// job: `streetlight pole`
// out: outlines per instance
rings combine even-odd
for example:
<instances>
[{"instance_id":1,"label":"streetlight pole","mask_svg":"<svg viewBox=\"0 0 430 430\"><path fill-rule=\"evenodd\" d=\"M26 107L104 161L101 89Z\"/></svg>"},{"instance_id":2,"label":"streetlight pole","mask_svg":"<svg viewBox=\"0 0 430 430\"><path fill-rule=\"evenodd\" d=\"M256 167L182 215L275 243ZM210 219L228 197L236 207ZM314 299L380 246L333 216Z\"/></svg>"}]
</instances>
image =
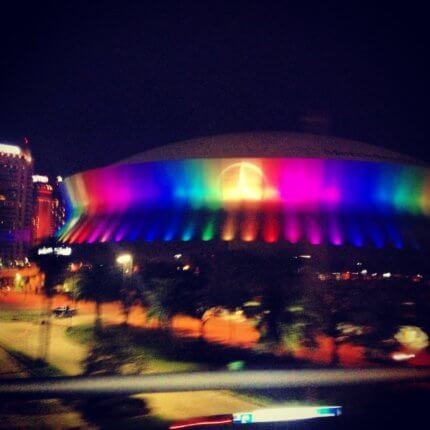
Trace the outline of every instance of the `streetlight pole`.
<instances>
[{"instance_id":1,"label":"streetlight pole","mask_svg":"<svg viewBox=\"0 0 430 430\"><path fill-rule=\"evenodd\" d=\"M121 267L122 271L122 302L125 316L125 320L124 324L127 325L130 309L130 304L128 300L128 292L125 287L126 282L125 281L127 276L131 276L133 268L133 256L130 254L120 254L116 260L117 264Z\"/></svg>"}]
</instances>

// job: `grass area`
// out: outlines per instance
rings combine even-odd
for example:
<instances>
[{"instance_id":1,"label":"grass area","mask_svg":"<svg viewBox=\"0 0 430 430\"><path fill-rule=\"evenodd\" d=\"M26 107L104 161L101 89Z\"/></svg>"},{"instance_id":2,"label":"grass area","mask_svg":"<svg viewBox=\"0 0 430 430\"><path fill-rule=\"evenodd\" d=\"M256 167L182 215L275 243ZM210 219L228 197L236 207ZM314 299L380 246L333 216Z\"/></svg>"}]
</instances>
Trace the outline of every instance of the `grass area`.
<instances>
[{"instance_id":1,"label":"grass area","mask_svg":"<svg viewBox=\"0 0 430 430\"><path fill-rule=\"evenodd\" d=\"M79 325L66 328L66 333L68 337L77 342L84 345L88 345L94 341L94 324L88 324L83 325Z\"/></svg>"},{"instance_id":2,"label":"grass area","mask_svg":"<svg viewBox=\"0 0 430 430\"><path fill-rule=\"evenodd\" d=\"M25 368L32 376L41 377L51 377L62 376L64 375L62 371L56 367L47 363L43 360L33 358L17 350L7 348L7 352Z\"/></svg>"},{"instance_id":3,"label":"grass area","mask_svg":"<svg viewBox=\"0 0 430 430\"><path fill-rule=\"evenodd\" d=\"M41 312L32 310L18 310L4 309L0 309L0 321L29 322L39 321L41 318Z\"/></svg>"},{"instance_id":4,"label":"grass area","mask_svg":"<svg viewBox=\"0 0 430 430\"><path fill-rule=\"evenodd\" d=\"M130 362L141 360L145 363L145 370L147 373L192 371L204 368L202 364L189 360L183 360L160 346L167 341L165 337L160 337L160 333L154 333L151 329L143 336L136 336L134 328L119 326L108 326L104 328L100 338L96 336L93 325L81 325L68 328L66 333L72 339L82 344L89 345L94 345L101 342L109 344L113 351L124 351L128 356Z\"/></svg>"},{"instance_id":5,"label":"grass area","mask_svg":"<svg viewBox=\"0 0 430 430\"><path fill-rule=\"evenodd\" d=\"M309 367L309 365L289 357L276 357L271 354L238 347L234 347L208 342L202 339L188 338L177 336L167 330L159 329L151 329L131 326L125 327L121 325L109 325L104 327L102 332L96 337L93 325L80 325L68 329L67 333L70 338L83 344L90 345L94 348L97 345L110 345L113 354L125 356L129 354L129 362L141 359L146 362L146 372L173 372L199 370L233 369L237 368L244 369L259 369L263 368L278 369L285 369Z\"/></svg>"}]
</instances>

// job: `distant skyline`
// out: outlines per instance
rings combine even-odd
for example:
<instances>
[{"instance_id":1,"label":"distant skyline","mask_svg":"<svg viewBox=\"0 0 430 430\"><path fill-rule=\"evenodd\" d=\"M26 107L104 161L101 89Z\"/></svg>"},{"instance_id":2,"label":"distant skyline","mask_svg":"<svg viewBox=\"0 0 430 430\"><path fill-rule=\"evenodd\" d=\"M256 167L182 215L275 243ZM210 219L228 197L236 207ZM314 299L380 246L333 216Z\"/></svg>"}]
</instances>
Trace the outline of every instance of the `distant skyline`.
<instances>
[{"instance_id":1,"label":"distant skyline","mask_svg":"<svg viewBox=\"0 0 430 430\"><path fill-rule=\"evenodd\" d=\"M91 1L70 1L12 2L2 6L0 88L0 137L7 141L20 141L28 135L38 173L65 175L114 162L150 148L189 138L233 132L267 130L314 131L382 146L430 161L428 109L430 68L427 63L429 44L425 10L418 7L344 5L315 2L291 6L287 2L245 1L191 2Z\"/></svg>"}]
</instances>

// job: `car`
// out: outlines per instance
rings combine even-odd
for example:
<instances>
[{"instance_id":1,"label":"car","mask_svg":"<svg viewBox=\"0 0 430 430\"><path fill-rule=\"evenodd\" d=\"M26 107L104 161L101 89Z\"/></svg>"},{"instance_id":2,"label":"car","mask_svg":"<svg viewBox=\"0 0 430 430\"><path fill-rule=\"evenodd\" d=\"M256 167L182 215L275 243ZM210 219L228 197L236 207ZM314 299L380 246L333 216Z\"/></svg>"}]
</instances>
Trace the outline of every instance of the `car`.
<instances>
[{"instance_id":1,"label":"car","mask_svg":"<svg viewBox=\"0 0 430 430\"><path fill-rule=\"evenodd\" d=\"M61 307L56 307L52 312L55 317L58 318L69 318L76 315L77 314L77 310L68 306L59 306Z\"/></svg>"}]
</instances>

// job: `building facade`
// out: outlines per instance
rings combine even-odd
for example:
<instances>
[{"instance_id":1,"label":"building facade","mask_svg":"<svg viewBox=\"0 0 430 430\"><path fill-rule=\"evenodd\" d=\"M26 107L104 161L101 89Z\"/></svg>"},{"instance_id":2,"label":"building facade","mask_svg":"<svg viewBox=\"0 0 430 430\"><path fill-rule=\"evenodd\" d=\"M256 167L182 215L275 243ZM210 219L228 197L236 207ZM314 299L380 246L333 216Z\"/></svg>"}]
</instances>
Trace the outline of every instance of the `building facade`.
<instances>
[{"instance_id":1,"label":"building facade","mask_svg":"<svg viewBox=\"0 0 430 430\"><path fill-rule=\"evenodd\" d=\"M62 182L63 184L63 179L61 176L57 176L54 182L53 191L53 204L54 226L54 234L58 231L64 226L66 217L66 213L63 196L61 192Z\"/></svg>"},{"instance_id":2,"label":"building facade","mask_svg":"<svg viewBox=\"0 0 430 430\"><path fill-rule=\"evenodd\" d=\"M31 229L33 205L33 186L32 182L33 164L30 151L27 147L6 143L0 143L0 257L2 265L6 265L24 261L27 256L31 241Z\"/></svg>"},{"instance_id":3,"label":"building facade","mask_svg":"<svg viewBox=\"0 0 430 430\"><path fill-rule=\"evenodd\" d=\"M113 165L77 174L65 180L69 211L65 227L59 234L60 241L72 244L133 242L148 243L227 243L231 246L255 243L288 246L298 249L322 247L368 249L417 249L430 245L429 231L430 199L430 169L410 157L364 143L329 137L283 133L244 133L210 137L172 144L145 152Z\"/></svg>"},{"instance_id":4,"label":"building facade","mask_svg":"<svg viewBox=\"0 0 430 430\"><path fill-rule=\"evenodd\" d=\"M34 199L34 204L32 226L32 240L33 244L38 244L44 239L50 237L54 234L53 194L53 186L49 183L49 179L47 176L37 175L33 175Z\"/></svg>"},{"instance_id":5,"label":"building facade","mask_svg":"<svg viewBox=\"0 0 430 430\"><path fill-rule=\"evenodd\" d=\"M62 227L65 219L65 211L61 195L59 191L59 186L63 180L60 176L51 182L48 176L40 175L33 175L34 199L34 204L32 226L32 243L36 245L46 239L54 236L56 231Z\"/></svg>"}]
</instances>

